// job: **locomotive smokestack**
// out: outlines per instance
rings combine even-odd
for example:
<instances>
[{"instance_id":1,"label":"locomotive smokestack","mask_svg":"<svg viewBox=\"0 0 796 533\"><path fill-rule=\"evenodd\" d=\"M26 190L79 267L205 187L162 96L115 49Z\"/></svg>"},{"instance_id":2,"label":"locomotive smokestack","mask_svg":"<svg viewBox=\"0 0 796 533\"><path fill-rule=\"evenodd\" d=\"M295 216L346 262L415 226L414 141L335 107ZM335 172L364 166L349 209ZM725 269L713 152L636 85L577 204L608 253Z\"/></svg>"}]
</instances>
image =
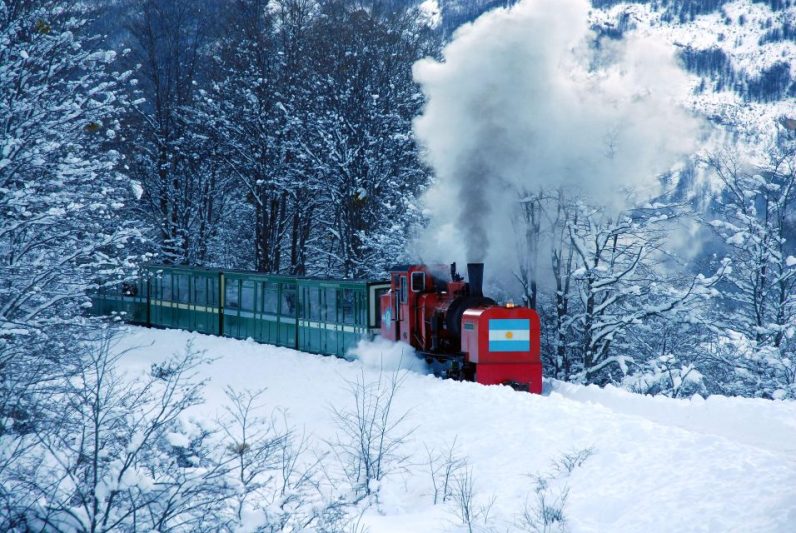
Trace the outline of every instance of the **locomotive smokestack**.
<instances>
[{"instance_id":1,"label":"locomotive smokestack","mask_svg":"<svg viewBox=\"0 0 796 533\"><path fill-rule=\"evenodd\" d=\"M483 297L483 292L482 287L483 283L484 263L467 263L468 275L469 294L472 296Z\"/></svg>"}]
</instances>

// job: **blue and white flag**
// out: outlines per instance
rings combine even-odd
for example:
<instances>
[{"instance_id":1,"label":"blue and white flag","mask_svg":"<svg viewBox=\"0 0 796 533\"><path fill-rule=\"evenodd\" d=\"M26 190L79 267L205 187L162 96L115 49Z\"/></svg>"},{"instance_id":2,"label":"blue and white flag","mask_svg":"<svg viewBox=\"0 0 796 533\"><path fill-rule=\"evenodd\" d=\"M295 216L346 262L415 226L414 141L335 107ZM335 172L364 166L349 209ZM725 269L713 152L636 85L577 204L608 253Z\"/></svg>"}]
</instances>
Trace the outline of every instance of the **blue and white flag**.
<instances>
[{"instance_id":1,"label":"blue and white flag","mask_svg":"<svg viewBox=\"0 0 796 533\"><path fill-rule=\"evenodd\" d=\"M489 351L494 352L503 352L530 351L530 320L526 319L489 319Z\"/></svg>"}]
</instances>

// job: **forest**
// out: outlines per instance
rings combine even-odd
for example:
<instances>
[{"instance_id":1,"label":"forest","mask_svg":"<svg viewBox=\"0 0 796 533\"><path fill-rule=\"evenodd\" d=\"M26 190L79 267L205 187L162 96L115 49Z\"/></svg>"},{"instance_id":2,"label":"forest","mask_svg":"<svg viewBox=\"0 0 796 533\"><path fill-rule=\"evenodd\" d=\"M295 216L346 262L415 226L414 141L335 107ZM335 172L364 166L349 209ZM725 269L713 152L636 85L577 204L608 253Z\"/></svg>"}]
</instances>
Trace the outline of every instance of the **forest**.
<instances>
[{"instance_id":1,"label":"forest","mask_svg":"<svg viewBox=\"0 0 796 533\"><path fill-rule=\"evenodd\" d=\"M155 414L154 421L112 419L138 435L161 434L198 392L182 381L198 363L191 353L171 367L158 368L134 396L104 396L103 378L113 379L109 343L116 325L87 315L92 291L129 280L144 263L181 264L302 276L382 279L394 264L425 259L415 252L432 216L424 200L439 179L414 126L429 102L412 69L420 59L441 60L458 27L498 4L441 2L442 23L413 2L332 0L0 0L0 446L0 530L68 523L90 524L86 531L113 530L147 509L163 520L202 520L197 507L214 501L215 493L174 491L174 508L117 491L125 505L89 496L99 486L84 476L99 469L76 467L91 458L68 436L109 422L99 415L134 407ZM723 132L720 141L702 145L674 169L655 177L660 189L618 212L571 188L554 186L511 188L511 241L517 254L494 270L508 275L490 281L493 294L535 307L542 318L544 376L582 384L614 385L636 392L676 398L716 394L781 400L796 398L796 116L782 115L775 123L744 124L737 113L747 105L793 102L796 91L790 56L757 73L736 69L722 48L681 48L676 52L682 68L695 78L694 94L734 93L741 101L722 115L705 118ZM721 9L727 2L683 2L657 2L672 25ZM31 452L41 448L68 450L69 476L49 478ZM634 31L634 22L620 18L616 25L594 25L591 45L597 49ZM794 24L768 24L758 44L771 46L794 41ZM122 468L130 443L110 442L117 455L105 468ZM187 479L172 469L174 486L195 487L214 475ZM749 129L767 134L766 141L738 148ZM88 514L65 519L78 492ZM332 524L337 508L333 504L311 520ZM180 397L176 404L159 404L146 396L157 390L157 398ZM135 448L141 455L167 453L153 445ZM791 8L787 1L768 1L771 12ZM592 0L595 8L610 9L620 2ZM252 398L231 395L239 410ZM42 497L54 503L41 512Z\"/></svg>"}]
</instances>

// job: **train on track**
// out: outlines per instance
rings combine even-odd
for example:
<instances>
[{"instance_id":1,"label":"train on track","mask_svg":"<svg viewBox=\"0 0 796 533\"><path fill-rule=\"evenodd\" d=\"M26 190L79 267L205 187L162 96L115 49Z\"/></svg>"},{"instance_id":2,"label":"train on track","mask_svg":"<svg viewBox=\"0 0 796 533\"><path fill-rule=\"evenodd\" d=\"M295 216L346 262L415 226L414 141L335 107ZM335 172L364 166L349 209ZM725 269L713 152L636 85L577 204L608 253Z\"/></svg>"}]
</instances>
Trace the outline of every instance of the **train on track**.
<instances>
[{"instance_id":1,"label":"train on track","mask_svg":"<svg viewBox=\"0 0 796 533\"><path fill-rule=\"evenodd\" d=\"M344 356L362 339L379 335L387 339L407 343L427 362L436 375L486 384L506 384L520 390L542 393L542 366L540 358L540 320L535 310L511 304L499 305L482 293L483 263L469 263L467 281L457 272L455 263L449 266L405 265L394 267L387 281L323 279L177 266L150 265L143 268L136 280L92 294L92 313L99 315L117 315L127 322L144 326L179 329L239 339L251 338L256 341L313 353Z\"/></svg>"}]
</instances>

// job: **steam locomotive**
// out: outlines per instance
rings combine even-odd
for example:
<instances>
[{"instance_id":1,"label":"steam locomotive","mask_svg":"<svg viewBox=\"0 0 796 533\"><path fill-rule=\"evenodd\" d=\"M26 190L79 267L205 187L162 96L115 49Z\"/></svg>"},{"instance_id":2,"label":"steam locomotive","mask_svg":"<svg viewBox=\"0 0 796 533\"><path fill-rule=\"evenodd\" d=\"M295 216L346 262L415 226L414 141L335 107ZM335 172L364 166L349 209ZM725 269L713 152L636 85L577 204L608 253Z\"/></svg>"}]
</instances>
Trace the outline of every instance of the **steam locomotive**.
<instances>
[{"instance_id":1,"label":"steam locomotive","mask_svg":"<svg viewBox=\"0 0 796 533\"><path fill-rule=\"evenodd\" d=\"M436 375L486 384L507 384L517 389L537 393L542 393L542 366L540 358L540 319L534 310L509 303L502 306L483 295L482 287L484 267L483 263L468 263L468 283L458 273L453 262L447 281L443 266L432 267L424 265L407 265L394 268L390 277L390 290L380 296L381 321L380 335L388 340L408 342L424 358Z\"/></svg>"},{"instance_id":2,"label":"steam locomotive","mask_svg":"<svg viewBox=\"0 0 796 533\"><path fill-rule=\"evenodd\" d=\"M364 337L379 335L385 338L410 344L438 376L489 384L507 384L519 389L539 393L542 389L542 368L540 360L540 322L535 310L509 304L499 305L482 294L483 263L468 264L468 283L457 272L453 263L448 274L446 266L408 265L396 267L390 272L390 280L334 280L178 266L150 265L144 267L137 279L117 287L99 290L92 297L92 313L99 315L115 315L130 323L152 327L180 329L283 346L313 353L344 356Z\"/></svg>"}]
</instances>

